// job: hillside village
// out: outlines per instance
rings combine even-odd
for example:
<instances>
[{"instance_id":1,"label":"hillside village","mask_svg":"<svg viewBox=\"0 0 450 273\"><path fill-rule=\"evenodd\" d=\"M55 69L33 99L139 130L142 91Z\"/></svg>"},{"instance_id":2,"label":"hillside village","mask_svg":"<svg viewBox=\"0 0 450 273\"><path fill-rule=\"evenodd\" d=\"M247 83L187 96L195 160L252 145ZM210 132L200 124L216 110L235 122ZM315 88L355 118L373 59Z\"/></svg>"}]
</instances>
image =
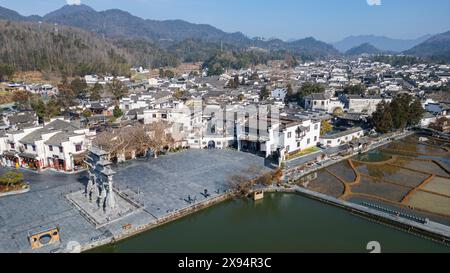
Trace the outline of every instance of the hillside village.
<instances>
[{"instance_id":1,"label":"hillside village","mask_svg":"<svg viewBox=\"0 0 450 273\"><path fill-rule=\"evenodd\" d=\"M448 252L450 244L450 62L449 2L441 0L431 5L415 1L405 5L382 0L341 1L276 1L228 3L224 1L135 1L85 1L8 1L0 5L0 253L129 253L271 253L343 252L347 253ZM283 257L248 258L230 255L235 258L194 258L187 254L183 258L147 260L152 266L213 271L220 268L273 269L290 261L277 261Z\"/></svg>"},{"instance_id":2,"label":"hillside village","mask_svg":"<svg viewBox=\"0 0 450 273\"><path fill-rule=\"evenodd\" d=\"M207 69L184 74L167 73L163 70L158 78L149 76L149 70L141 67L131 69L132 77L87 75L77 80L83 90L72 90L77 94L69 106L57 105L57 115L43 115L35 112L36 108L21 101L2 106L0 141L1 162L3 166L28 168L42 171L48 169L71 173L83 169L83 157L90 147L111 132L120 132L126 128L145 127L148 137L155 129L148 126L156 124L163 126L165 135L171 138L163 147L122 147L122 152L116 152L115 160L121 161L145 155L149 149L153 154L179 149L235 149L260 155L266 158L272 158L279 164L303 151L352 146L360 147L361 143L368 142L367 137L386 132L378 132L373 118L381 104L391 103L395 97L407 96L419 101L422 109L418 122L398 129L417 126L430 127L448 133L450 100L448 91L449 85L450 69L448 65L419 64L408 66L394 66L364 57L303 63L293 68L285 67L282 62L274 62L267 66L245 70L229 70L220 75L210 77ZM61 85L10 82L3 84L5 91L13 94L26 92L48 101L61 96ZM103 91L93 99L92 90L94 86ZM260 114L268 109L272 114L277 113L276 118ZM223 118L228 113L237 113L231 118ZM123 92L117 95L114 88Z\"/></svg>"}]
</instances>

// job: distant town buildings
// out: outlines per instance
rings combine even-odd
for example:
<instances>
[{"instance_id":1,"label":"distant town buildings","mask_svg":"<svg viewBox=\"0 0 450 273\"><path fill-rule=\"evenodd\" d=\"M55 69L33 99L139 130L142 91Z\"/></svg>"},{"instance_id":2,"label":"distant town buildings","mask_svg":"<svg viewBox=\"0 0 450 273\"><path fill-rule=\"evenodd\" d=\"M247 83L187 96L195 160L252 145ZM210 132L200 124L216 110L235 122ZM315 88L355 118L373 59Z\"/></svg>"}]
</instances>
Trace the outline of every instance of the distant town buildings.
<instances>
[{"instance_id":1,"label":"distant town buildings","mask_svg":"<svg viewBox=\"0 0 450 273\"><path fill-rule=\"evenodd\" d=\"M54 119L44 124L33 111L19 111L10 105L4 106L0 121L0 158L4 166L29 168L38 170L53 169L68 172L72 172L84 166L82 159L98 133L129 126L163 123L168 127L164 130L174 138L173 148L178 147L197 149L222 149L231 148L246 152L256 153L264 157L273 157L283 160L291 155L316 147L337 147L348 144L367 135L372 129L370 118L382 101L388 103L401 94L408 94L421 100L422 107L427 111L417 126L439 128L446 128L445 119L449 118L450 99L437 91L449 86L450 67L445 65L421 64L398 66L372 61L368 58L342 59L301 63L293 69L270 65L262 69L229 70L218 76L207 76L206 71L176 75L170 78L151 75L150 71L139 66L131 70L134 77L87 75L83 78L90 89L97 83L103 86L118 80L127 87L128 93L117 101L111 94L103 95L99 101L86 98L77 98L78 105L65 110L66 119ZM51 97L58 93L58 89L48 84L9 83L8 88L10 92L25 90L43 96ZM307 83L323 87L324 92L309 93L300 98L297 91ZM257 112L265 107L277 116ZM323 120L332 127L331 132L322 126ZM347 91L359 86L364 87L354 93Z\"/></svg>"}]
</instances>

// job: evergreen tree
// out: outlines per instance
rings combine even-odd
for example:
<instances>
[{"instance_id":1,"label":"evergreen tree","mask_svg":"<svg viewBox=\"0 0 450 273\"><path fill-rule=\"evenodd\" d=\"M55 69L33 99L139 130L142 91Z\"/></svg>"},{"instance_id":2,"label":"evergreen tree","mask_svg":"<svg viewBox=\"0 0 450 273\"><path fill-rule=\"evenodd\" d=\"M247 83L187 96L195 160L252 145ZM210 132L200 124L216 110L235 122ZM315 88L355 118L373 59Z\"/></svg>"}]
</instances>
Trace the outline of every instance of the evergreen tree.
<instances>
[{"instance_id":1,"label":"evergreen tree","mask_svg":"<svg viewBox=\"0 0 450 273\"><path fill-rule=\"evenodd\" d=\"M291 101L294 96L292 84L291 83L287 84L287 88L286 86L287 91L285 99L286 103L287 102Z\"/></svg>"},{"instance_id":2,"label":"evergreen tree","mask_svg":"<svg viewBox=\"0 0 450 273\"><path fill-rule=\"evenodd\" d=\"M269 89L267 85L264 85L260 92L260 100L264 100L270 97L271 94Z\"/></svg>"},{"instance_id":3,"label":"evergreen tree","mask_svg":"<svg viewBox=\"0 0 450 273\"><path fill-rule=\"evenodd\" d=\"M392 118L393 124L393 128L399 130L397 129L402 129L406 128L408 121L409 112L410 96L408 95L400 95L393 99L393 100L390 105L390 111Z\"/></svg>"},{"instance_id":4,"label":"evergreen tree","mask_svg":"<svg viewBox=\"0 0 450 273\"><path fill-rule=\"evenodd\" d=\"M325 88L323 85L311 82L305 82L298 90L296 98L297 102L298 102L303 105L304 103L304 99L305 97L314 93L323 93L325 92Z\"/></svg>"},{"instance_id":5,"label":"evergreen tree","mask_svg":"<svg viewBox=\"0 0 450 273\"><path fill-rule=\"evenodd\" d=\"M57 116L60 115L61 106L59 104L55 99L50 99L46 104L41 98L37 98L31 102L31 106L34 111L35 111L37 116L38 116L41 123Z\"/></svg>"},{"instance_id":6,"label":"evergreen tree","mask_svg":"<svg viewBox=\"0 0 450 273\"><path fill-rule=\"evenodd\" d=\"M419 124L425 113L426 112L418 98L415 98L413 102L411 104L409 108L408 117L408 123L407 121L408 126L415 126Z\"/></svg>"},{"instance_id":7,"label":"evergreen tree","mask_svg":"<svg viewBox=\"0 0 450 273\"><path fill-rule=\"evenodd\" d=\"M379 104L378 104L376 112L373 113L372 118L372 124L375 128L377 132L382 133L386 133L391 131L393 127L393 121L389 104L385 101L383 101Z\"/></svg>"},{"instance_id":8,"label":"evergreen tree","mask_svg":"<svg viewBox=\"0 0 450 273\"><path fill-rule=\"evenodd\" d=\"M365 95L366 91L366 87L364 85L360 84L356 85L349 85L344 88L343 93L349 95Z\"/></svg>"},{"instance_id":9,"label":"evergreen tree","mask_svg":"<svg viewBox=\"0 0 450 273\"><path fill-rule=\"evenodd\" d=\"M119 118L123 116L123 111L117 106L116 105L113 111L113 115L115 118Z\"/></svg>"}]
</instances>

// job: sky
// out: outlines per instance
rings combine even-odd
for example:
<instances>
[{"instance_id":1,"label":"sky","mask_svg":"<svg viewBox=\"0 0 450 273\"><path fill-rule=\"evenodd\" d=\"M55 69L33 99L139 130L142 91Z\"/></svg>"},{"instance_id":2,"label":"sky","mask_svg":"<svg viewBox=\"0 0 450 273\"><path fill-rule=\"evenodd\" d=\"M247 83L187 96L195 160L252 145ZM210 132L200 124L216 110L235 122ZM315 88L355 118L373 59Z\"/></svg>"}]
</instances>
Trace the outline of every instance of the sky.
<instances>
[{"instance_id":1,"label":"sky","mask_svg":"<svg viewBox=\"0 0 450 273\"><path fill-rule=\"evenodd\" d=\"M212 25L227 32L233 32L240 31L250 37L280 38L285 40L305 38L311 36L327 42L334 42L352 35L377 35L404 39L417 38L426 34L435 34L450 31L450 0L292 0L0 0L0 6L15 10L23 15L44 15L49 12L57 9L66 4L86 4L99 11L108 9L117 8L127 11L134 15L147 19L163 20L172 19L181 19L194 23L203 23Z\"/></svg>"}]
</instances>

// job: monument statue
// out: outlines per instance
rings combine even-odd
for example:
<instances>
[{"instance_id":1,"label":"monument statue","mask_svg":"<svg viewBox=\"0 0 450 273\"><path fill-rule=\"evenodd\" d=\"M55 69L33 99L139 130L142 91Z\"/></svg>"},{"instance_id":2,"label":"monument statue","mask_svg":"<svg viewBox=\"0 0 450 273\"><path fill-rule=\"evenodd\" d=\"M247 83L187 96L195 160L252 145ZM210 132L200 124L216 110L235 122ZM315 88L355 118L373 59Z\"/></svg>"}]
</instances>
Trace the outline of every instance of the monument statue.
<instances>
[{"instance_id":1,"label":"monument statue","mask_svg":"<svg viewBox=\"0 0 450 273\"><path fill-rule=\"evenodd\" d=\"M110 168L111 163L108 158L108 153L100 149L94 147L89 150L85 163L88 165L89 171L89 180L86 186L85 191L85 197L91 202L97 202L98 207L103 209L106 212L115 208L116 206L115 198L115 194L113 188L113 175L116 173Z\"/></svg>"}]
</instances>

